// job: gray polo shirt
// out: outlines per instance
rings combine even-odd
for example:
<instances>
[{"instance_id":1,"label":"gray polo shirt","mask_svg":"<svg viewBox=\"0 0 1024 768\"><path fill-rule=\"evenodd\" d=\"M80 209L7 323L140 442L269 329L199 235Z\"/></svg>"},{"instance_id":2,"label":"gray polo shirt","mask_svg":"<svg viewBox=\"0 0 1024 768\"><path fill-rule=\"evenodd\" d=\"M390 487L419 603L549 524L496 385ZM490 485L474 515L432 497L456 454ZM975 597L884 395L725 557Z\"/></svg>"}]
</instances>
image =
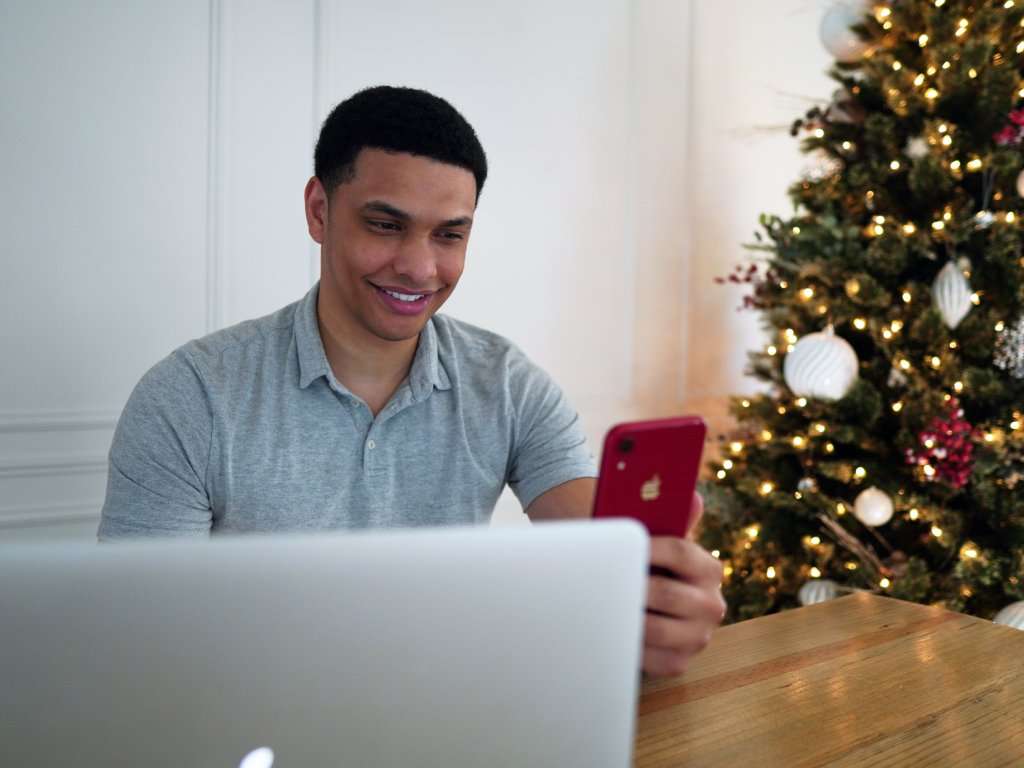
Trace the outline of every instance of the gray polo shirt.
<instances>
[{"instance_id":1,"label":"gray polo shirt","mask_svg":"<svg viewBox=\"0 0 1024 768\"><path fill-rule=\"evenodd\" d=\"M132 536L463 524L488 522L506 482L525 508L540 494L570 479L595 476L596 468L576 415L553 380L505 338L438 314L424 326L409 375L375 419L367 405L336 379L328 364L317 323L318 282L303 299L263 318L247 321L183 345L149 370L135 387L119 420L110 451L107 489L98 538Z\"/></svg>"}]
</instances>

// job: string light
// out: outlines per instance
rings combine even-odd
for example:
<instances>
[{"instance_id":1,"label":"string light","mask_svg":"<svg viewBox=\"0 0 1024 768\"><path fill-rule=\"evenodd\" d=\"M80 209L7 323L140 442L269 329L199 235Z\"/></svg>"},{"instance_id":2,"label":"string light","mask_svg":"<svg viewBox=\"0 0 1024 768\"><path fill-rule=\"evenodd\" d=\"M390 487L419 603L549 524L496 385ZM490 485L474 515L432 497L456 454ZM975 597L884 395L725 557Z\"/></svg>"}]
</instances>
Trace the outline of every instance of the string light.
<instances>
[{"instance_id":1,"label":"string light","mask_svg":"<svg viewBox=\"0 0 1024 768\"><path fill-rule=\"evenodd\" d=\"M942 529L936 526L933 526L930 531L933 537L940 538L944 535Z\"/></svg>"},{"instance_id":2,"label":"string light","mask_svg":"<svg viewBox=\"0 0 1024 768\"><path fill-rule=\"evenodd\" d=\"M879 583L879 586L884 589L888 589L891 584L890 580L887 578L882 578Z\"/></svg>"},{"instance_id":3,"label":"string light","mask_svg":"<svg viewBox=\"0 0 1024 768\"><path fill-rule=\"evenodd\" d=\"M720 557L720 550L716 549L711 551L711 553L713 557L718 558Z\"/></svg>"},{"instance_id":4,"label":"string light","mask_svg":"<svg viewBox=\"0 0 1024 768\"><path fill-rule=\"evenodd\" d=\"M813 546L817 546L820 545L821 541L820 537L816 536L812 536L814 537L811 537L810 541Z\"/></svg>"},{"instance_id":5,"label":"string light","mask_svg":"<svg viewBox=\"0 0 1024 768\"><path fill-rule=\"evenodd\" d=\"M839 501L836 506L837 515L841 516L845 515L847 510L845 504Z\"/></svg>"},{"instance_id":6,"label":"string light","mask_svg":"<svg viewBox=\"0 0 1024 768\"><path fill-rule=\"evenodd\" d=\"M835 451L835 447L833 443L831 442L827 442L825 446L825 449L826 453L831 454Z\"/></svg>"},{"instance_id":7,"label":"string light","mask_svg":"<svg viewBox=\"0 0 1024 768\"><path fill-rule=\"evenodd\" d=\"M739 454L743 451L743 443L739 442L730 442L730 449L734 455Z\"/></svg>"},{"instance_id":8,"label":"string light","mask_svg":"<svg viewBox=\"0 0 1024 768\"><path fill-rule=\"evenodd\" d=\"M934 100L939 97L939 92L933 87L929 87L925 92L925 97L930 100Z\"/></svg>"},{"instance_id":9,"label":"string light","mask_svg":"<svg viewBox=\"0 0 1024 768\"><path fill-rule=\"evenodd\" d=\"M806 439L799 435L792 438L792 444L795 448L799 449L803 449L806 445Z\"/></svg>"},{"instance_id":10,"label":"string light","mask_svg":"<svg viewBox=\"0 0 1024 768\"><path fill-rule=\"evenodd\" d=\"M797 405L802 408L806 406L808 402L806 398L802 397L795 401Z\"/></svg>"},{"instance_id":11,"label":"string light","mask_svg":"<svg viewBox=\"0 0 1024 768\"><path fill-rule=\"evenodd\" d=\"M724 470L720 470L716 473L716 477L720 480L724 480L727 476L727 472Z\"/></svg>"},{"instance_id":12,"label":"string light","mask_svg":"<svg viewBox=\"0 0 1024 768\"><path fill-rule=\"evenodd\" d=\"M939 369L941 366L941 359L935 355L930 358L930 365L935 369Z\"/></svg>"},{"instance_id":13,"label":"string light","mask_svg":"<svg viewBox=\"0 0 1024 768\"><path fill-rule=\"evenodd\" d=\"M766 429L761 432L761 439L766 442L771 441L773 437L773 433L769 430Z\"/></svg>"},{"instance_id":14,"label":"string light","mask_svg":"<svg viewBox=\"0 0 1024 768\"><path fill-rule=\"evenodd\" d=\"M725 459L722 463L723 468L727 471L733 469L734 465L733 461L729 459Z\"/></svg>"},{"instance_id":15,"label":"string light","mask_svg":"<svg viewBox=\"0 0 1024 768\"><path fill-rule=\"evenodd\" d=\"M977 70L973 68L968 69L968 74L969 78L974 79L977 77Z\"/></svg>"},{"instance_id":16,"label":"string light","mask_svg":"<svg viewBox=\"0 0 1024 768\"><path fill-rule=\"evenodd\" d=\"M850 561L845 564L846 569L852 571L857 570L858 566L857 567L857 563Z\"/></svg>"},{"instance_id":17,"label":"string light","mask_svg":"<svg viewBox=\"0 0 1024 768\"><path fill-rule=\"evenodd\" d=\"M903 403L899 401L892 404L892 409L895 413L899 413L903 407Z\"/></svg>"},{"instance_id":18,"label":"string light","mask_svg":"<svg viewBox=\"0 0 1024 768\"><path fill-rule=\"evenodd\" d=\"M766 571L766 576L770 579L774 579L776 575L776 571L774 567L769 566Z\"/></svg>"},{"instance_id":19,"label":"string light","mask_svg":"<svg viewBox=\"0 0 1024 768\"><path fill-rule=\"evenodd\" d=\"M788 412L785 406L780 405L777 409L777 413L780 415L784 415Z\"/></svg>"},{"instance_id":20,"label":"string light","mask_svg":"<svg viewBox=\"0 0 1024 768\"><path fill-rule=\"evenodd\" d=\"M921 34L918 39L919 46L923 48L928 44L929 38L927 34Z\"/></svg>"},{"instance_id":21,"label":"string light","mask_svg":"<svg viewBox=\"0 0 1024 768\"><path fill-rule=\"evenodd\" d=\"M896 171L900 169L901 165L899 161L898 160L895 160L891 161L890 166L891 170Z\"/></svg>"},{"instance_id":22,"label":"string light","mask_svg":"<svg viewBox=\"0 0 1024 768\"><path fill-rule=\"evenodd\" d=\"M961 559L967 559L972 560L978 558L979 552L976 545L971 542L967 542L960 548L960 555Z\"/></svg>"},{"instance_id":23,"label":"string light","mask_svg":"<svg viewBox=\"0 0 1024 768\"><path fill-rule=\"evenodd\" d=\"M909 223L903 225L902 229L904 234L909 236L915 234L916 230L916 226L911 222L907 222Z\"/></svg>"},{"instance_id":24,"label":"string light","mask_svg":"<svg viewBox=\"0 0 1024 768\"><path fill-rule=\"evenodd\" d=\"M936 472L935 468L928 464L923 465L923 472L927 478L931 479L935 476Z\"/></svg>"},{"instance_id":25,"label":"string light","mask_svg":"<svg viewBox=\"0 0 1024 768\"><path fill-rule=\"evenodd\" d=\"M806 287L799 292L800 297L805 301L808 301L814 297L815 293L813 287Z\"/></svg>"},{"instance_id":26,"label":"string light","mask_svg":"<svg viewBox=\"0 0 1024 768\"><path fill-rule=\"evenodd\" d=\"M891 340L893 335L889 328L884 328L882 331L883 338L886 340Z\"/></svg>"},{"instance_id":27,"label":"string light","mask_svg":"<svg viewBox=\"0 0 1024 768\"><path fill-rule=\"evenodd\" d=\"M948 147L952 144L952 137L947 134L941 140L942 145Z\"/></svg>"},{"instance_id":28,"label":"string light","mask_svg":"<svg viewBox=\"0 0 1024 768\"><path fill-rule=\"evenodd\" d=\"M906 371L911 369L911 365L909 361L904 358L899 361L898 365L902 370Z\"/></svg>"},{"instance_id":29,"label":"string light","mask_svg":"<svg viewBox=\"0 0 1024 768\"><path fill-rule=\"evenodd\" d=\"M981 292L973 292L970 298L971 303L976 306L980 305L981 301Z\"/></svg>"},{"instance_id":30,"label":"string light","mask_svg":"<svg viewBox=\"0 0 1024 768\"><path fill-rule=\"evenodd\" d=\"M892 69L895 71L900 71L902 68L902 64L898 61L894 61L892 64Z\"/></svg>"},{"instance_id":31,"label":"string light","mask_svg":"<svg viewBox=\"0 0 1024 768\"><path fill-rule=\"evenodd\" d=\"M908 291L904 290L902 293L902 299L905 303L910 304L912 300L912 294Z\"/></svg>"},{"instance_id":32,"label":"string light","mask_svg":"<svg viewBox=\"0 0 1024 768\"><path fill-rule=\"evenodd\" d=\"M777 355L778 349L773 345L769 345L766 350L766 351L769 356L773 356Z\"/></svg>"},{"instance_id":33,"label":"string light","mask_svg":"<svg viewBox=\"0 0 1024 768\"><path fill-rule=\"evenodd\" d=\"M1005 328L1005 322L1001 320L997 322L994 328L996 332L1002 332Z\"/></svg>"},{"instance_id":34,"label":"string light","mask_svg":"<svg viewBox=\"0 0 1024 768\"><path fill-rule=\"evenodd\" d=\"M979 158L972 158L967 164L967 169L970 171L976 171L980 170L983 166L983 161ZM1007 217L1009 217L1011 213L1007 213Z\"/></svg>"},{"instance_id":35,"label":"string light","mask_svg":"<svg viewBox=\"0 0 1024 768\"><path fill-rule=\"evenodd\" d=\"M822 574L820 570L816 567L812 567L810 570L810 574L812 578L820 578Z\"/></svg>"},{"instance_id":36,"label":"string light","mask_svg":"<svg viewBox=\"0 0 1024 768\"><path fill-rule=\"evenodd\" d=\"M909 518L912 520L917 520L920 515L918 508L912 508L909 512Z\"/></svg>"},{"instance_id":37,"label":"string light","mask_svg":"<svg viewBox=\"0 0 1024 768\"><path fill-rule=\"evenodd\" d=\"M827 426L822 422L818 422L813 425L813 430L820 434L824 434L827 430Z\"/></svg>"},{"instance_id":38,"label":"string light","mask_svg":"<svg viewBox=\"0 0 1024 768\"><path fill-rule=\"evenodd\" d=\"M941 220L937 220L932 222L932 228L937 231L941 231L944 230L945 226L944 222Z\"/></svg>"},{"instance_id":39,"label":"string light","mask_svg":"<svg viewBox=\"0 0 1024 768\"><path fill-rule=\"evenodd\" d=\"M963 392L964 385L962 381L955 381L953 387L955 392L959 394Z\"/></svg>"},{"instance_id":40,"label":"string light","mask_svg":"<svg viewBox=\"0 0 1024 768\"><path fill-rule=\"evenodd\" d=\"M864 330L867 326L867 322L865 318L858 317L853 320L853 324L856 329L860 330Z\"/></svg>"},{"instance_id":41,"label":"string light","mask_svg":"<svg viewBox=\"0 0 1024 768\"><path fill-rule=\"evenodd\" d=\"M759 534L759 527L755 525L749 527L745 529L745 532L750 539L756 539Z\"/></svg>"},{"instance_id":42,"label":"string light","mask_svg":"<svg viewBox=\"0 0 1024 768\"><path fill-rule=\"evenodd\" d=\"M867 474L866 468L860 466L855 469L854 474L855 479L864 479Z\"/></svg>"},{"instance_id":43,"label":"string light","mask_svg":"<svg viewBox=\"0 0 1024 768\"><path fill-rule=\"evenodd\" d=\"M823 129L819 128L814 131L814 136L819 139L824 137L825 133Z\"/></svg>"}]
</instances>

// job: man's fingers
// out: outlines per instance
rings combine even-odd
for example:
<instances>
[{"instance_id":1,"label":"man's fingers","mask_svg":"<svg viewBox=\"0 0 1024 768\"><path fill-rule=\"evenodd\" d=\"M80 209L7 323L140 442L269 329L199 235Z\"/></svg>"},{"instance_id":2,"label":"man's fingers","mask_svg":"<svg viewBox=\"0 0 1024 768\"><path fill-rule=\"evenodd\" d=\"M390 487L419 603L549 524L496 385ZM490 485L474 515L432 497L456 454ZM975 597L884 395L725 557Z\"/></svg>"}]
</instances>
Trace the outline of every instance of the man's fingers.
<instances>
[{"instance_id":1,"label":"man's fingers","mask_svg":"<svg viewBox=\"0 0 1024 768\"><path fill-rule=\"evenodd\" d=\"M648 613L645 618L644 644L646 648L659 648L684 654L688 656L696 654L705 648L710 640L713 628L704 622L680 620Z\"/></svg>"},{"instance_id":2,"label":"man's fingers","mask_svg":"<svg viewBox=\"0 0 1024 768\"><path fill-rule=\"evenodd\" d=\"M723 620L726 610L726 604L719 590L701 588L675 579L653 576L648 579L647 608L672 617L692 619L717 625Z\"/></svg>"},{"instance_id":3,"label":"man's fingers","mask_svg":"<svg viewBox=\"0 0 1024 768\"><path fill-rule=\"evenodd\" d=\"M652 537L650 543L650 565L666 568L681 579L698 585L720 587L723 575L723 567L720 561L691 540L672 537Z\"/></svg>"},{"instance_id":4,"label":"man's fingers","mask_svg":"<svg viewBox=\"0 0 1024 768\"><path fill-rule=\"evenodd\" d=\"M643 651L642 670L649 676L654 678L673 677L686 673L690 657L685 654L661 648L647 647Z\"/></svg>"},{"instance_id":5,"label":"man's fingers","mask_svg":"<svg viewBox=\"0 0 1024 768\"><path fill-rule=\"evenodd\" d=\"M697 527L704 514L704 505L702 496L698 493L695 493L693 499L691 507L687 531L687 538L694 539L696 538Z\"/></svg>"}]
</instances>

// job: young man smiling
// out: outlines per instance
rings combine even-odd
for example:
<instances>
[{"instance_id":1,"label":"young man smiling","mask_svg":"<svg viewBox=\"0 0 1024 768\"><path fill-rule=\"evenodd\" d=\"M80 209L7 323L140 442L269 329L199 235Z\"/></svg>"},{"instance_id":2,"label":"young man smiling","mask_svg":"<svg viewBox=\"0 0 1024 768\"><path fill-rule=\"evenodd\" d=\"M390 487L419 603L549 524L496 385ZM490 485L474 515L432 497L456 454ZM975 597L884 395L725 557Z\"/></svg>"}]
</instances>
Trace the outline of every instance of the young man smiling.
<instances>
[{"instance_id":1,"label":"young man smiling","mask_svg":"<svg viewBox=\"0 0 1024 768\"><path fill-rule=\"evenodd\" d=\"M489 520L502 489L509 484L532 520L590 517L596 471L575 413L553 381L506 339L438 313L462 275L475 210L487 173L485 154L470 124L445 100L414 89L379 87L364 90L337 106L324 123L315 152L315 174L304 188L308 233L321 247L321 278L303 299L263 318L248 321L183 345L147 372L131 394L114 434L99 538L268 531L482 523ZM679 674L724 617L720 563L692 541L658 536L651 541L651 562L678 577L650 576L643 667L650 675ZM694 521L701 515L700 498L694 498Z\"/></svg>"}]
</instances>

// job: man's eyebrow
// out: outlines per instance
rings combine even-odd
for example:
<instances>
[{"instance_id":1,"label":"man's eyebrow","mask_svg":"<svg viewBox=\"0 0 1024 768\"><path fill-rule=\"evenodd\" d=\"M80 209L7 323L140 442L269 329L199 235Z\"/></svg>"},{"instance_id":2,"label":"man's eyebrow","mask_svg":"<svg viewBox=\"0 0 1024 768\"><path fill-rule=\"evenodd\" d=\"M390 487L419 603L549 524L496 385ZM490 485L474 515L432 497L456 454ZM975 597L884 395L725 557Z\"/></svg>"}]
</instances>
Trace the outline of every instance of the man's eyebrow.
<instances>
[{"instance_id":1,"label":"man's eyebrow","mask_svg":"<svg viewBox=\"0 0 1024 768\"><path fill-rule=\"evenodd\" d=\"M407 221L411 219L411 215L383 201L369 201L361 207L365 211L374 211L390 215L400 220Z\"/></svg>"},{"instance_id":2,"label":"man's eyebrow","mask_svg":"<svg viewBox=\"0 0 1024 768\"><path fill-rule=\"evenodd\" d=\"M413 217L408 213L403 211L384 201L375 200L365 203L362 207L362 211L373 211L386 214L402 221L410 221ZM464 216L442 221L440 227L451 227L468 226L472 224L472 218L468 216Z\"/></svg>"}]
</instances>

